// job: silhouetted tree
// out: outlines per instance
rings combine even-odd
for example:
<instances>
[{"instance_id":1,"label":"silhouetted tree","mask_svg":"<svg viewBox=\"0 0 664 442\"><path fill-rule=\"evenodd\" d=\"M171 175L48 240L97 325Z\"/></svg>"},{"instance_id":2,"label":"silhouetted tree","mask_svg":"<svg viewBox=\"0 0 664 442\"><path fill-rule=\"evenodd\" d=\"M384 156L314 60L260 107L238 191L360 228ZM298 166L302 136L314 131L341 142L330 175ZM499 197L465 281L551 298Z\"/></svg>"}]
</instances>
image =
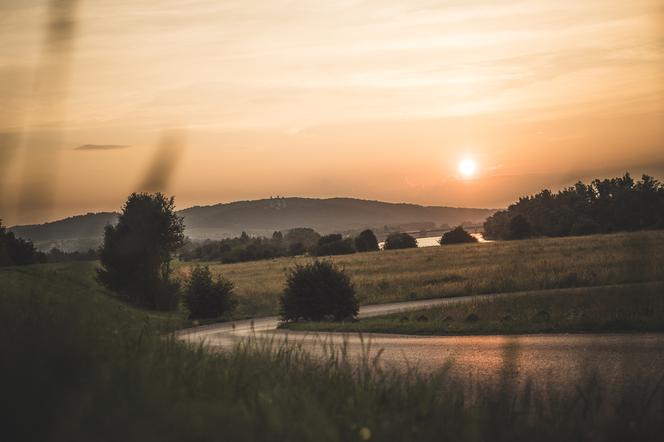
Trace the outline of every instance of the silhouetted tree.
<instances>
[{"instance_id":1,"label":"silhouetted tree","mask_svg":"<svg viewBox=\"0 0 664 442\"><path fill-rule=\"evenodd\" d=\"M296 320L300 319L318 321L329 318L339 321L354 318L359 310L359 304L355 294L354 287L349 278L344 272L331 263L324 261L314 261L313 263L297 266L289 271L286 276L286 287L281 298L281 316L283 320Z\"/></svg>"},{"instance_id":2,"label":"silhouetted tree","mask_svg":"<svg viewBox=\"0 0 664 442\"><path fill-rule=\"evenodd\" d=\"M664 228L664 186L648 175L643 175L636 183L628 173L621 177L601 180L596 179L587 185L581 182L554 194L549 190L544 190L533 196L523 197L503 211L499 211L488 218L484 225L485 238L493 239L518 239L524 237L524 230L526 223L530 227L527 236L561 236ZM512 222L520 217L516 222L521 224L520 229L513 230Z\"/></svg>"},{"instance_id":3,"label":"silhouetted tree","mask_svg":"<svg viewBox=\"0 0 664 442\"><path fill-rule=\"evenodd\" d=\"M184 229L183 218L176 215L174 209L174 198L168 198L161 194L133 193L125 203L119 216L117 226L106 225L103 245L100 251L100 259L102 268L98 270L98 281L126 298L131 303L147 308L164 310L173 309L177 306L179 287L178 283L171 280L171 256L184 242Z\"/></svg>"},{"instance_id":4,"label":"silhouetted tree","mask_svg":"<svg viewBox=\"0 0 664 442\"><path fill-rule=\"evenodd\" d=\"M32 242L16 237L13 232L6 229L2 224L2 220L0 220L0 267L4 266L25 265L37 263L45 261L45 256L42 252L37 251Z\"/></svg>"},{"instance_id":5,"label":"silhouetted tree","mask_svg":"<svg viewBox=\"0 0 664 442\"><path fill-rule=\"evenodd\" d=\"M317 256L336 255L351 254L356 252L352 238L343 238L341 234L330 234L324 236L319 239L315 252Z\"/></svg>"},{"instance_id":6,"label":"silhouetted tree","mask_svg":"<svg viewBox=\"0 0 664 442\"><path fill-rule=\"evenodd\" d=\"M474 237L470 234L460 225L450 231L443 234L440 241L440 245L446 245L464 243L472 243L477 242L477 238Z\"/></svg>"},{"instance_id":7,"label":"silhouetted tree","mask_svg":"<svg viewBox=\"0 0 664 442\"><path fill-rule=\"evenodd\" d=\"M417 242L414 237L407 233L396 232L389 234L385 241L384 248L386 250L413 248L417 248Z\"/></svg>"},{"instance_id":8,"label":"silhouetted tree","mask_svg":"<svg viewBox=\"0 0 664 442\"><path fill-rule=\"evenodd\" d=\"M515 216L510 220L509 225L509 239L519 240L527 238L531 236L531 227L528 221L524 216L519 214Z\"/></svg>"},{"instance_id":9,"label":"silhouetted tree","mask_svg":"<svg viewBox=\"0 0 664 442\"><path fill-rule=\"evenodd\" d=\"M233 296L233 283L220 276L214 280L208 266L195 266L185 284L184 302L190 313L190 318L215 318L230 312L235 307L237 303Z\"/></svg>"},{"instance_id":10,"label":"silhouetted tree","mask_svg":"<svg viewBox=\"0 0 664 442\"><path fill-rule=\"evenodd\" d=\"M294 228L287 231L284 238L287 243L292 244L300 243L305 250L309 250L313 248L317 245L320 235L314 229L301 227L299 228Z\"/></svg>"},{"instance_id":11,"label":"silhouetted tree","mask_svg":"<svg viewBox=\"0 0 664 442\"><path fill-rule=\"evenodd\" d=\"M366 229L359 234L355 239L355 247L358 252L376 251L379 250L378 242L376 237L372 230Z\"/></svg>"}]
</instances>

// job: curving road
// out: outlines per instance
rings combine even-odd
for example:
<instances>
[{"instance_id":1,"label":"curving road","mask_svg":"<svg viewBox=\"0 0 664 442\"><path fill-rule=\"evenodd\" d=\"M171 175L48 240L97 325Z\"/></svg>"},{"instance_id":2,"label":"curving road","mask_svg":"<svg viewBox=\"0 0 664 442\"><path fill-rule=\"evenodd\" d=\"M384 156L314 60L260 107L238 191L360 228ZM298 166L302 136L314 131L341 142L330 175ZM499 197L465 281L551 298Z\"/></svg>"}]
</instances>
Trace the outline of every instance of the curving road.
<instances>
[{"instance_id":1,"label":"curving road","mask_svg":"<svg viewBox=\"0 0 664 442\"><path fill-rule=\"evenodd\" d=\"M614 334L566 334L493 336L421 336L386 334L372 334L368 335L332 333L311 333L277 330L278 317L274 316L199 327L178 331L177 337L188 342L203 343L213 348L227 348L247 337L284 339L290 342L296 342L314 354L328 351L322 343L345 345L350 358L359 359L368 353L371 357L381 350L380 365L404 370L414 368L424 372L434 372L452 361L451 374L488 379L506 376L520 383L528 379L546 380L549 385L562 385L577 382L591 371L595 371L610 388L621 388L634 379L647 379L652 386L660 379L664 370L664 333ZM515 293L506 293L362 306L358 315L362 318L441 305L453 302L468 302L488 298L515 296Z\"/></svg>"}]
</instances>

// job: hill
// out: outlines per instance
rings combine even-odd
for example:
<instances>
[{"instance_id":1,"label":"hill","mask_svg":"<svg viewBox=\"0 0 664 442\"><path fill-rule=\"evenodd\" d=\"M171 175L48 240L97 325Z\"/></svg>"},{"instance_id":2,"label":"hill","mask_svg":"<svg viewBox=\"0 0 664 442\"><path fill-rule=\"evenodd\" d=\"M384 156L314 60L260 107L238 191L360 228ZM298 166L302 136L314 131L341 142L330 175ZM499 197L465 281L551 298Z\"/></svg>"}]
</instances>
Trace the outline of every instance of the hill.
<instances>
[{"instance_id":1,"label":"hill","mask_svg":"<svg viewBox=\"0 0 664 442\"><path fill-rule=\"evenodd\" d=\"M296 227L310 227L322 233L353 231L369 227L382 229L386 226L390 229L416 230L437 227L444 224L455 225L463 222L480 223L496 211L491 209L460 208L384 202L345 198L316 199L310 198L271 198L262 200L242 201L205 206L196 206L178 212L185 217L186 234L192 238L199 239L209 238L214 239L236 236L245 231L251 235L265 235L277 230L285 230ZM100 243L104 225L115 222L117 213L105 212L77 216L39 225L17 226L10 228L16 235L33 241L37 247L43 250L56 246L64 250L79 250L94 247Z\"/></svg>"}]
</instances>

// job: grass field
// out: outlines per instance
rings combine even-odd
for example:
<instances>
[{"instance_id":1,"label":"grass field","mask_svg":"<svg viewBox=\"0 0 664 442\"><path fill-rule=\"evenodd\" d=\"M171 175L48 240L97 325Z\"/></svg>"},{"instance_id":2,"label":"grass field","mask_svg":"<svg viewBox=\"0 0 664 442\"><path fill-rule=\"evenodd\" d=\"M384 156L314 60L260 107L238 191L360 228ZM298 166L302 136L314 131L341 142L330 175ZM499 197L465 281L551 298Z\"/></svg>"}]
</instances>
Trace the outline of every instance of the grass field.
<instances>
[{"instance_id":1,"label":"grass field","mask_svg":"<svg viewBox=\"0 0 664 442\"><path fill-rule=\"evenodd\" d=\"M353 322L338 323L328 322L303 322L286 324L286 328L302 331L321 331L439 335L547 333L587 332L664 331L664 283L628 284L616 286L557 289L518 293L508 297L496 297L469 302L452 303L441 307L368 318Z\"/></svg>"},{"instance_id":2,"label":"grass field","mask_svg":"<svg viewBox=\"0 0 664 442\"><path fill-rule=\"evenodd\" d=\"M584 287L664 280L664 231L619 234L487 243L365 253L327 258L346 269L355 285L361 304L366 304L475 294L576 287ZM285 282L285 271L296 263L308 262L311 258L300 257L224 265L210 263L212 272L223 275L235 283L240 302L237 315L246 317L277 314L279 307L279 297Z\"/></svg>"},{"instance_id":3,"label":"grass field","mask_svg":"<svg viewBox=\"0 0 664 442\"><path fill-rule=\"evenodd\" d=\"M445 367L430 376L381 370L368 354L362 364L351 363L342 351L330 349L324 357L314 357L299 348L280 343L248 340L229 352L209 353L201 347L192 347L163 336L163 331L179 326L179 315L150 314L132 309L111 298L92 281L92 265L81 262L55 265L0 269L0 387L6 407L0 417L3 439L15 441L145 441L220 440L266 441L283 440L314 441L401 441L414 440L495 441L660 440L664 425L664 393L662 385L637 379L612 398L604 394L603 380L591 375L561 390L551 391L542 379L521 387L507 381L489 385L477 380L468 385L451 377Z\"/></svg>"}]
</instances>

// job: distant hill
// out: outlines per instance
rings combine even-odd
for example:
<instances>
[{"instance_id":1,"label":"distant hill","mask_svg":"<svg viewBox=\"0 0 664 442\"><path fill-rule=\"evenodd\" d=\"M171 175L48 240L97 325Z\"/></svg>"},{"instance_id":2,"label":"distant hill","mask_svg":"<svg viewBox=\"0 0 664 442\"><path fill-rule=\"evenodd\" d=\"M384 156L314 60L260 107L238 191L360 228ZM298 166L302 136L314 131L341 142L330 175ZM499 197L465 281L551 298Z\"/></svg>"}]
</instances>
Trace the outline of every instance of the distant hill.
<instances>
[{"instance_id":1,"label":"distant hill","mask_svg":"<svg viewBox=\"0 0 664 442\"><path fill-rule=\"evenodd\" d=\"M97 213L88 213L84 215L79 215L48 223L40 224L16 226L9 228L15 235L32 241L38 249L46 251L54 247L67 251L85 251L91 248L95 248L100 245L105 225L116 223L118 214L113 212L101 212Z\"/></svg>"},{"instance_id":2,"label":"distant hill","mask_svg":"<svg viewBox=\"0 0 664 442\"><path fill-rule=\"evenodd\" d=\"M186 234L195 239L232 237L245 231L251 235L265 235L277 230L285 230L296 227L310 227L322 233L354 231L365 228L412 229L436 227L445 224L452 226L463 222L480 223L496 211L491 209L458 208L374 201L346 198L315 199L311 198L272 198L252 201L243 201L207 206L196 206L178 212L185 217ZM104 212L77 216L39 225L17 226L10 228L16 235L32 240L39 248L44 249L56 246L65 250L85 249L99 245L105 224L116 222L117 213Z\"/></svg>"}]
</instances>

